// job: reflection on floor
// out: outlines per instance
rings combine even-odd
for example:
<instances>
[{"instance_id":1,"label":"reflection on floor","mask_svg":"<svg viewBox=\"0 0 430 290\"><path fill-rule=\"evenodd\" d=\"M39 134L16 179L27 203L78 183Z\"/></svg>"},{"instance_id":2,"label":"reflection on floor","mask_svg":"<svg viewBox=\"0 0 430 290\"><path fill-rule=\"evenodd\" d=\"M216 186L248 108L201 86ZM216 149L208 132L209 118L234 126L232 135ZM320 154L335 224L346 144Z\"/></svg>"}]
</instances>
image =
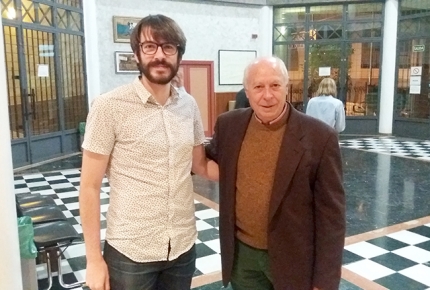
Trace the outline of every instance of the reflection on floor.
<instances>
[{"instance_id":1,"label":"reflection on floor","mask_svg":"<svg viewBox=\"0 0 430 290\"><path fill-rule=\"evenodd\" d=\"M430 190L430 142L381 137L370 138L348 139L342 138L341 142L344 167L344 180L347 198L347 234L340 289L400 289L430 289ZM198 257L193 289L212 290L221 288L218 234L218 184L193 176L195 195L196 215L199 234L197 245ZM52 196L78 231L81 232L77 199L80 179L80 156L73 157L24 171L16 172L15 181L15 193L36 192ZM64 253L64 268L66 272L66 283L84 279L85 267L84 244L70 246ZM102 209L101 219L102 229L106 227L105 214L108 207L109 191L109 183L104 179L101 195ZM45 283L44 267L39 267L40 287ZM56 284L53 289L63 289Z\"/></svg>"}]
</instances>

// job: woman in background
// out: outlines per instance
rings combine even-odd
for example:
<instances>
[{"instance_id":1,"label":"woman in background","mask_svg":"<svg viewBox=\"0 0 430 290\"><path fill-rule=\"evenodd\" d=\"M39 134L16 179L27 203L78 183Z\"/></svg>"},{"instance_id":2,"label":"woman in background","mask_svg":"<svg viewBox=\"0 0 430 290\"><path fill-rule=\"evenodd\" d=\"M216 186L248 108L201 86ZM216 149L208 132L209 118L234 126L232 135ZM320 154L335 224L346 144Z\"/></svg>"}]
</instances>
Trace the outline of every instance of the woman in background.
<instances>
[{"instance_id":1,"label":"woman in background","mask_svg":"<svg viewBox=\"0 0 430 290\"><path fill-rule=\"evenodd\" d=\"M342 132L345 128L345 112L343 102L336 98L337 90L335 81L331 78L324 78L319 85L317 92L317 97L310 99L307 105L306 114L313 117L318 119L324 122L335 129L338 133Z\"/></svg>"}]
</instances>

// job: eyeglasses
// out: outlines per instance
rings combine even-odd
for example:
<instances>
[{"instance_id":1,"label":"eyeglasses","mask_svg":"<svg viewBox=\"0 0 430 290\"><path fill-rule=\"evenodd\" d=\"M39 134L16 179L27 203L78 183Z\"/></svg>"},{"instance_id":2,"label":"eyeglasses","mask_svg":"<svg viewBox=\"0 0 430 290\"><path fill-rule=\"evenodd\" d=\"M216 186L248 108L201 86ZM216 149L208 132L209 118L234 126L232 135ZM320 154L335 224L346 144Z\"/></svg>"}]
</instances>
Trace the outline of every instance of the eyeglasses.
<instances>
[{"instance_id":1,"label":"eyeglasses","mask_svg":"<svg viewBox=\"0 0 430 290\"><path fill-rule=\"evenodd\" d=\"M178 45L173 44L169 43L164 43L160 44L147 41L149 42L144 42L139 44L143 53L149 55L153 55L155 54L160 46L164 54L168 56L176 54L180 46Z\"/></svg>"}]
</instances>

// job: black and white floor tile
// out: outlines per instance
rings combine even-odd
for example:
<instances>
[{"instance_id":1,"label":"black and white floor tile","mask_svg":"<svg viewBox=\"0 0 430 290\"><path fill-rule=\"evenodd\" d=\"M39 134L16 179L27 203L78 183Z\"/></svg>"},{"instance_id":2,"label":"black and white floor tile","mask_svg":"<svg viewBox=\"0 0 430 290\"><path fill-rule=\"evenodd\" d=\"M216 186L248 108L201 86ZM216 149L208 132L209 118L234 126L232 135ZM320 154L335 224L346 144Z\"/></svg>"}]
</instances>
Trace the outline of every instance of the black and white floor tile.
<instances>
[{"instance_id":1,"label":"black and white floor tile","mask_svg":"<svg viewBox=\"0 0 430 290\"><path fill-rule=\"evenodd\" d=\"M397 232L378 238L346 246L344 252L344 267L360 276L393 290L402 289L430 289L430 224ZM81 223L79 214L78 195L80 180L80 170L75 169L41 174L26 174L15 177L15 193L38 193L51 196L67 217L78 233L82 233ZM195 276L221 271L218 225L218 212L196 201L195 202L196 213L195 213L198 232L198 239L196 243L197 256ZM406 141L389 137L366 138L343 140L339 141L342 147L417 159L424 161L430 161L430 141ZM66 284L85 280L85 266L86 262L84 246L82 242L70 246L64 250L62 267ZM106 227L106 213L109 206L109 195L110 189L107 179L104 179L101 191L101 236L104 240ZM37 266L40 289L44 289L46 285L46 270L44 265ZM54 284L53 290L63 289ZM81 290L84 288L75 288Z\"/></svg>"},{"instance_id":2,"label":"black and white floor tile","mask_svg":"<svg viewBox=\"0 0 430 290\"><path fill-rule=\"evenodd\" d=\"M390 137L378 137L374 138L365 138L342 140L339 142L341 147L348 148L363 150L372 152L389 154L395 156L415 158L421 160L430 161L430 141L405 141Z\"/></svg>"},{"instance_id":3,"label":"black and white floor tile","mask_svg":"<svg viewBox=\"0 0 430 290\"><path fill-rule=\"evenodd\" d=\"M397 232L378 238L349 245L344 248L344 256L343 267L365 278L392 290L403 290L407 289L422 290L430 290L430 223L429 224L410 229Z\"/></svg>"},{"instance_id":4,"label":"black and white floor tile","mask_svg":"<svg viewBox=\"0 0 430 290\"><path fill-rule=\"evenodd\" d=\"M79 192L80 170L68 170L59 172L40 174L32 174L15 177L15 193L39 193L43 195L51 196L74 227L78 233L82 234L81 220L79 214L78 192ZM198 235L196 246L197 255L195 276L207 274L221 270L221 265L219 239L219 225L218 212L195 200L195 212ZM85 269L86 263L84 242L80 242L72 245L65 249L63 254L62 269L64 274L64 279L66 283L72 283L85 280ZM101 200L101 239L104 240L106 231L106 215L109 205L109 196L110 188L106 178L104 179L102 185L100 196ZM45 264L37 265L37 272L40 288L43 289L47 284L47 274ZM58 288L54 285L54 290L63 288ZM78 290L83 288L74 288Z\"/></svg>"}]
</instances>

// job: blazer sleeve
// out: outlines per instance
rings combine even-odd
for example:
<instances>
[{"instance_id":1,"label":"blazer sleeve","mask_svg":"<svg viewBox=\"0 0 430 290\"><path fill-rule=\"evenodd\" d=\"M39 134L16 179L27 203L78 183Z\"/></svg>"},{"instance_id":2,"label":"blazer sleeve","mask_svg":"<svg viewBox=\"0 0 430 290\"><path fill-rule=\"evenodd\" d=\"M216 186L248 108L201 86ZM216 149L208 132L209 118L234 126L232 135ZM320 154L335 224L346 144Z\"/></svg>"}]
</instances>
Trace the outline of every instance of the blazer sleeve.
<instances>
[{"instance_id":1,"label":"blazer sleeve","mask_svg":"<svg viewBox=\"0 0 430 290\"><path fill-rule=\"evenodd\" d=\"M218 163L218 138L219 122L220 122L218 117L214 129L214 134L212 138L209 143L205 147L206 157Z\"/></svg>"},{"instance_id":2,"label":"blazer sleeve","mask_svg":"<svg viewBox=\"0 0 430 290\"><path fill-rule=\"evenodd\" d=\"M314 189L315 227L315 257L313 282L315 287L326 290L338 290L341 274L342 258L345 236L346 221L345 212L345 195L343 186L342 163L340 149L337 136L334 132L328 139L322 153L320 164L317 170L317 176Z\"/></svg>"}]
</instances>

